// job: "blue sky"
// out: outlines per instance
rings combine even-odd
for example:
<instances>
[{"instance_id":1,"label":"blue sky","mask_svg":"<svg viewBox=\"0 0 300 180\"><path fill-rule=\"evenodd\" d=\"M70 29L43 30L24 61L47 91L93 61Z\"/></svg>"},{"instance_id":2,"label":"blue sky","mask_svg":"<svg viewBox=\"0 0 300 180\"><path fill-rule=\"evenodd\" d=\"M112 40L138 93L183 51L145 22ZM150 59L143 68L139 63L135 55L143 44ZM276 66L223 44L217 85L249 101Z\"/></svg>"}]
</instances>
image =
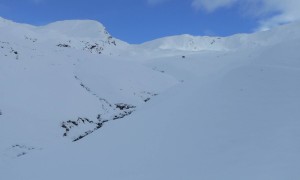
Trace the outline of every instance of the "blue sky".
<instances>
[{"instance_id":1,"label":"blue sky","mask_svg":"<svg viewBox=\"0 0 300 180\"><path fill-rule=\"evenodd\" d=\"M114 36L130 43L139 43L165 36L181 34L226 36L238 33L247 33L263 29L268 29L278 25L298 20L300 17L300 0L0 0L0 16L17 22L27 23L35 25L44 25L53 21L71 19L91 19L99 21L104 24L108 31Z\"/></svg>"}]
</instances>

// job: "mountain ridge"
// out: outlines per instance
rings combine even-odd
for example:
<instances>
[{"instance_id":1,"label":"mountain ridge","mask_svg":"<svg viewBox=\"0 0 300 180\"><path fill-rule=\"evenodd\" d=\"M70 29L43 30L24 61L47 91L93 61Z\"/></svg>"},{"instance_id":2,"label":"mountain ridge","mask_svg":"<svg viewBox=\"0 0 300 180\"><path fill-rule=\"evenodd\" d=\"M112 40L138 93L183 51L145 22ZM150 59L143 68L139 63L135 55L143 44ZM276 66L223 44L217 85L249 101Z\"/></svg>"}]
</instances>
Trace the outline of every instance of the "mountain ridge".
<instances>
[{"instance_id":1,"label":"mountain ridge","mask_svg":"<svg viewBox=\"0 0 300 180\"><path fill-rule=\"evenodd\" d=\"M58 32L61 31L60 33L65 34L71 36L72 31L82 31L85 26L87 31L93 31L91 32L84 32L87 34L82 36L83 39L88 34L94 36L91 38L97 38L96 34L100 32L102 36L104 34L110 34L106 30L104 25L100 22L95 20L84 19L80 20L63 20L57 21L44 25L40 26L36 26L24 23L19 23L9 20L0 17L1 22L10 24L34 28L39 29L47 29L51 30L51 28L56 29ZM271 34L265 32L275 32L279 33L288 29L294 29L287 27L292 27L296 28L300 26L300 22L299 21L288 24L282 25L278 27L271 29L267 31L263 31L251 33L246 33L236 34L228 36L222 37L224 36L194 36L189 34L185 34L169 36L148 41L140 44L141 45L146 44L150 44L154 42L159 42L164 40L173 39L193 39L197 42L197 39L206 41L208 39L209 43L208 44L213 42L210 40L225 39L236 39L240 38L240 39L244 36L260 36L260 34ZM201 50L201 48L194 48L194 50ZM294 32L289 32L296 35L298 34ZM77 35L78 39L82 35ZM166 47L162 47L162 49L167 49ZM61 28L60 30L57 28ZM127 42L121 41L125 43Z\"/></svg>"}]
</instances>

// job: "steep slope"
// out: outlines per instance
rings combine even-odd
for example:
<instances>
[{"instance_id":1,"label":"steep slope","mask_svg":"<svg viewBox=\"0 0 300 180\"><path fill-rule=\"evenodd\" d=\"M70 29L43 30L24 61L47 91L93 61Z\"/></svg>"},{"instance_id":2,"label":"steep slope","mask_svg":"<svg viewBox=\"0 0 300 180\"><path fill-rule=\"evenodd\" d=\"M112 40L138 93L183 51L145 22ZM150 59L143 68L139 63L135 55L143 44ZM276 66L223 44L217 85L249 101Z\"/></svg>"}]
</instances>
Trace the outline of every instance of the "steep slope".
<instances>
[{"instance_id":1,"label":"steep slope","mask_svg":"<svg viewBox=\"0 0 300 180\"><path fill-rule=\"evenodd\" d=\"M300 111L300 54L298 50L300 43L299 23L295 23L265 32L248 35L240 35L220 39L219 48L213 49L209 43L214 37L199 37L199 41L192 46L184 45L187 35L182 38L170 37L140 45L111 46L111 54L97 54L77 48L58 47L54 36L37 45L37 50L31 51L31 43L27 44L19 39L7 38L5 47L15 46L17 54L13 52L5 56L10 49L0 51L0 179L27 179L36 180L69 179L144 180L163 179L219 180L223 179L238 180L297 180L300 176L300 144ZM66 38L81 39L95 32L92 28L87 31L74 34L63 27L65 22L70 27L77 27L77 23L68 21L56 23L40 28L12 23L16 30L22 28L31 32L33 36L38 36L42 29ZM99 36L99 41L105 41L106 36ZM75 142L78 138L88 134L88 136ZM106 125L98 131L93 131L101 126ZM187 36L192 40L197 38ZM1 25L6 28L10 25ZM98 24L97 29L102 26Z\"/></svg>"}]
</instances>

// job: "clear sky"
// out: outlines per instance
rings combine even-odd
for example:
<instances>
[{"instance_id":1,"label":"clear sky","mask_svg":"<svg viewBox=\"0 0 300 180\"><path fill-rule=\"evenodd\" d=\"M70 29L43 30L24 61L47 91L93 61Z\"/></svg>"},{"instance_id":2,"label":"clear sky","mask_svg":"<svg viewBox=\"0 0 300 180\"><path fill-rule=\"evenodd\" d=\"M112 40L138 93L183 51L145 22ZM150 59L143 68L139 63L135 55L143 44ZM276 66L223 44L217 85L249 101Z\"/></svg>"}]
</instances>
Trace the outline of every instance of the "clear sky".
<instances>
[{"instance_id":1,"label":"clear sky","mask_svg":"<svg viewBox=\"0 0 300 180\"><path fill-rule=\"evenodd\" d=\"M89 19L96 20L102 23L113 36L130 43L139 43L165 36L182 34L227 36L238 33L247 33L263 29L268 29L281 24L291 22L300 19L300 0L0 0L0 16L17 22L27 23L35 25L42 25L59 20L76 19Z\"/></svg>"}]
</instances>

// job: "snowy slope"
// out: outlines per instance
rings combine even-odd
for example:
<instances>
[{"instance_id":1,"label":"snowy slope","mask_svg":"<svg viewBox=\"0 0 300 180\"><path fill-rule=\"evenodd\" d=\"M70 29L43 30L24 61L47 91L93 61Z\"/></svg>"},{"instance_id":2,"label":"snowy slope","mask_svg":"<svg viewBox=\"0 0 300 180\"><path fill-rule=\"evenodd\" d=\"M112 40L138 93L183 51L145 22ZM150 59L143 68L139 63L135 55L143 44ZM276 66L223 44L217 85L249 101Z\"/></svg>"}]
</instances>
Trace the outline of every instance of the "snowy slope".
<instances>
[{"instance_id":1,"label":"snowy slope","mask_svg":"<svg viewBox=\"0 0 300 180\"><path fill-rule=\"evenodd\" d=\"M100 23L92 21L62 21L42 27L34 27L0 19L0 179L20 180L25 179L37 180L70 179L143 180L150 179L229 180L298 180L300 164L300 52L300 23L294 23L265 32L220 38L216 37L194 37L186 35L174 37L168 37L139 45L131 45L111 37ZM103 48L100 52L82 46L82 42L97 43Z\"/></svg>"},{"instance_id":2,"label":"snowy slope","mask_svg":"<svg viewBox=\"0 0 300 180\"><path fill-rule=\"evenodd\" d=\"M1 126L1 137L8 136L12 138L5 144L7 140L3 138L1 147L5 148L17 143L28 144L38 144L42 143L59 139L65 134L74 140L102 126L103 122L111 119L115 119L131 113L136 106L143 103L164 90L178 83L177 79L135 63L121 61L118 57L118 49L124 48L124 44L119 47L116 40L116 44L107 43L108 32L102 32L89 36L94 26L96 32L105 28L98 23L91 21L70 21L54 23L44 27L34 27L16 24L8 21L3 23L5 28L14 29L18 36L5 36L6 40L1 42L1 65L0 69L2 86L0 90L1 96L0 108L2 113L1 117L11 128ZM79 42L84 39L104 43L102 56L97 53L76 46L72 42ZM78 38L59 28L63 23L77 32ZM69 47L59 46L55 44L64 38L69 39L73 38ZM19 35L22 33L28 35L30 32L32 37L42 37L32 41L27 39L25 35ZM120 103L127 104L129 109L117 107ZM111 51L115 49L111 55L105 55L106 47ZM82 29L87 26L86 23L92 27L85 33ZM79 127L75 127L76 123L80 123ZM35 134L39 135L35 137L31 137ZM16 132L20 134L15 137Z\"/></svg>"},{"instance_id":3,"label":"snowy slope","mask_svg":"<svg viewBox=\"0 0 300 180\"><path fill-rule=\"evenodd\" d=\"M239 34L228 37L220 37L198 36L192 36L187 34L183 35L174 36L166 37L148 42L142 44L143 48L150 49L172 50L187 51L201 51L205 50L212 51L233 51L243 49L256 48L256 47L272 45L279 43L284 40L292 40L299 37L298 29L300 23L296 21L296 23L286 26L279 27L275 29L268 31L259 32L255 34Z\"/></svg>"}]
</instances>

